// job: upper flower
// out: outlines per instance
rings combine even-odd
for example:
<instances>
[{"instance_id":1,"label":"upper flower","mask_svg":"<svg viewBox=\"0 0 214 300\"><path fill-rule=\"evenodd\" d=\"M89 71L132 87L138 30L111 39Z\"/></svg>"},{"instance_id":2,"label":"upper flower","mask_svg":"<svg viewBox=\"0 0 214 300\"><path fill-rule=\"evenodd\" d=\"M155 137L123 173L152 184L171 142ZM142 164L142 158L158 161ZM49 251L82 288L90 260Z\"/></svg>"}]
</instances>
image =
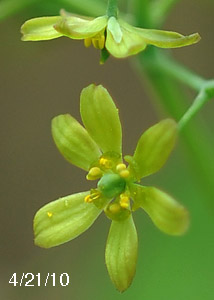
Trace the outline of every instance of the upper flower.
<instances>
[{"instance_id":1,"label":"upper flower","mask_svg":"<svg viewBox=\"0 0 214 300\"><path fill-rule=\"evenodd\" d=\"M117 58L124 58L136 54L145 49L148 44L163 48L172 48L181 47L193 44L199 41L201 36L197 33L185 36L175 32L151 29L145 29L132 26L121 19L104 15L96 18L92 18L68 14L64 11L62 11L61 16L51 17L45 17L35 18L27 21L22 25L21 30L23 35L22 40L27 41L49 40L63 36L66 36L72 39L83 39L86 47L89 47L92 43L95 48L102 50L101 62L104 62L108 53Z\"/></svg>"},{"instance_id":2,"label":"upper flower","mask_svg":"<svg viewBox=\"0 0 214 300\"><path fill-rule=\"evenodd\" d=\"M177 134L177 125L172 119L166 119L156 124L143 133L138 142L133 156L122 157L122 134L118 111L111 97L105 88L91 84L81 92L80 111L84 127L70 115L60 115L54 118L52 124L52 132L54 140L59 150L66 159L73 164L87 171L87 180L99 180L96 186L90 191L79 193L61 198L46 205L37 212L34 221L35 243L42 247L49 248L66 242L76 237L90 227L103 210L108 218L112 221L106 247L106 264L111 278L116 287L121 291L125 290L130 284L135 272L138 244L136 231L132 216L132 212L139 208L143 208L148 214L156 226L162 231L168 234L175 235L183 234L188 227L189 220L187 210L170 196L154 187L147 187L136 183L142 178L158 171L166 161L174 146Z\"/></svg>"}]
</instances>

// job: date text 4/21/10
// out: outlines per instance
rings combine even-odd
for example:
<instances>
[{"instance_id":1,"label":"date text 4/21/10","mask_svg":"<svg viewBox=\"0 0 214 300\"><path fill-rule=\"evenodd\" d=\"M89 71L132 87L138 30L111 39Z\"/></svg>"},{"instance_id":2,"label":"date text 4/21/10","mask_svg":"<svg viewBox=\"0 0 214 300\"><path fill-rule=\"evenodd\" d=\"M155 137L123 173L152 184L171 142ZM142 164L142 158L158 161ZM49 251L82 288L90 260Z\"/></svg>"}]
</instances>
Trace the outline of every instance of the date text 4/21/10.
<instances>
[{"instance_id":1,"label":"date text 4/21/10","mask_svg":"<svg viewBox=\"0 0 214 300\"><path fill-rule=\"evenodd\" d=\"M57 273L49 273L48 272L46 276L41 276L41 272L34 275L33 273L23 273L19 276L18 277L17 273L13 273L13 274L8 282L14 286L24 286L28 287L41 286L56 286L57 282L60 286L64 287L69 285L70 281L69 275L66 273L62 273L58 275L55 274Z\"/></svg>"}]
</instances>

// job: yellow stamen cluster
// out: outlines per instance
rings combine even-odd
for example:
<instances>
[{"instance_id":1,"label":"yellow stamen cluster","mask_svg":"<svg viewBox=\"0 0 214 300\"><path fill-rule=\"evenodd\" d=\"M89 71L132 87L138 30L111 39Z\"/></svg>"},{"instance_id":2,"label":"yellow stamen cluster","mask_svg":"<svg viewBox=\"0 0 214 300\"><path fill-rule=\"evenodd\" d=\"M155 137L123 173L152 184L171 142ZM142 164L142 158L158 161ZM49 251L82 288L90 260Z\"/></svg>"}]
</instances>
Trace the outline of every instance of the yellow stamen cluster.
<instances>
[{"instance_id":1,"label":"yellow stamen cluster","mask_svg":"<svg viewBox=\"0 0 214 300\"><path fill-rule=\"evenodd\" d=\"M122 178L128 178L130 174L129 170L127 170L127 168L125 164L123 163L121 163L116 166L116 170Z\"/></svg>"},{"instance_id":2,"label":"yellow stamen cluster","mask_svg":"<svg viewBox=\"0 0 214 300\"><path fill-rule=\"evenodd\" d=\"M124 208L128 208L130 203L130 198L125 194L121 194L120 197L120 201L119 202L121 207Z\"/></svg>"},{"instance_id":3,"label":"yellow stamen cluster","mask_svg":"<svg viewBox=\"0 0 214 300\"><path fill-rule=\"evenodd\" d=\"M100 166L105 168L108 169L112 168L112 164L111 160L107 159L103 157L102 156L99 160L99 162Z\"/></svg>"},{"instance_id":4,"label":"yellow stamen cluster","mask_svg":"<svg viewBox=\"0 0 214 300\"><path fill-rule=\"evenodd\" d=\"M88 195L84 198L84 200L86 203L90 203L99 198L100 196L100 192L96 190L96 191L93 192Z\"/></svg>"},{"instance_id":5,"label":"yellow stamen cluster","mask_svg":"<svg viewBox=\"0 0 214 300\"><path fill-rule=\"evenodd\" d=\"M92 43L93 45L96 49L98 49L102 50L104 48L105 44L105 38L104 34L99 34L94 37L90 38L88 38L84 39L84 44L86 48L90 47L91 45Z\"/></svg>"},{"instance_id":6,"label":"yellow stamen cluster","mask_svg":"<svg viewBox=\"0 0 214 300\"><path fill-rule=\"evenodd\" d=\"M100 168L98 167L92 167L89 171L86 177L88 180L95 180L101 177L102 176L102 172Z\"/></svg>"}]
</instances>

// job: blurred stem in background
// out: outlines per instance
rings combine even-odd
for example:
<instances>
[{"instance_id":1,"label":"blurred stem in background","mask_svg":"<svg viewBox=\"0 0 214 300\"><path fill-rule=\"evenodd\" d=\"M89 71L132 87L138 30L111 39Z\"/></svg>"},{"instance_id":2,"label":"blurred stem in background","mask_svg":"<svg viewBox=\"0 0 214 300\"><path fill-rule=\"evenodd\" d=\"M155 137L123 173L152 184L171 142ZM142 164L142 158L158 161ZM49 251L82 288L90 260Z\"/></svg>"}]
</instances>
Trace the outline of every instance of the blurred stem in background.
<instances>
[{"instance_id":1,"label":"blurred stem in background","mask_svg":"<svg viewBox=\"0 0 214 300\"><path fill-rule=\"evenodd\" d=\"M31 7L37 9L38 11L41 7L41 11L44 11L44 8L50 11L50 14L58 14L60 9L62 8L77 12L84 15L95 16L104 15L106 10L106 1L92 0L83 1L77 0L46 0L45 3L41 0L0 0L0 21L25 9ZM39 17L36 14L35 17Z\"/></svg>"},{"instance_id":2,"label":"blurred stem in background","mask_svg":"<svg viewBox=\"0 0 214 300\"><path fill-rule=\"evenodd\" d=\"M187 123L202 106L202 105L213 97L213 81L207 81L173 61L174 60L162 52L164 51L150 46L146 51L140 53L137 57L137 61L135 65L146 77L149 82L152 92L156 94L158 100L164 110L178 121L181 119L179 126L183 130L179 133L186 145L191 159L194 165L198 180L203 190L205 197L209 204L212 205L214 194L213 188L214 184L214 166L211 160L212 155L212 149L214 149L214 143L209 131L202 119L192 120L187 126ZM148 1L135 0L135 5L137 20L137 26L142 27L146 27L154 28L153 18L144 19L144 12L142 12L142 1L147 4L145 9L149 14L149 5ZM199 92L192 107L187 111L187 104L189 101L186 94L178 85L178 81L182 81ZM174 4L178 1L171 1L162 0L156 1L157 9L159 2L161 8L164 2L168 13L171 5L167 6L166 4ZM163 15L161 19L163 22Z\"/></svg>"},{"instance_id":3,"label":"blurred stem in background","mask_svg":"<svg viewBox=\"0 0 214 300\"><path fill-rule=\"evenodd\" d=\"M156 28L160 28L162 24L166 19L166 18L176 3L180 1L181 0L152 0L154 1L150 1L150 13L152 22L155 27Z\"/></svg>"},{"instance_id":4,"label":"blurred stem in background","mask_svg":"<svg viewBox=\"0 0 214 300\"><path fill-rule=\"evenodd\" d=\"M1 0L0 5L0 20L2 20L20 11L26 7L30 6L37 2L39 2L39 0L5 0Z\"/></svg>"}]
</instances>

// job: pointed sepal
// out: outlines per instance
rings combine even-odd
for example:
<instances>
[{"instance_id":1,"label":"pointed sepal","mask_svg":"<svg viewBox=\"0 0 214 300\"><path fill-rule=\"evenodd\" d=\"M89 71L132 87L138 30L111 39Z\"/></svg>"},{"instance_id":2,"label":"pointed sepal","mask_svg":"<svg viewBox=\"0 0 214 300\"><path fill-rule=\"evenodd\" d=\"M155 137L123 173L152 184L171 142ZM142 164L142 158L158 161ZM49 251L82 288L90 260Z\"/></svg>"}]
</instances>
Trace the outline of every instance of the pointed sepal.
<instances>
[{"instance_id":1,"label":"pointed sepal","mask_svg":"<svg viewBox=\"0 0 214 300\"><path fill-rule=\"evenodd\" d=\"M105 254L105 258L108 272L113 283L117 289L121 292L125 291L130 285L132 281L135 274L137 257L138 249L138 241L137 234L134 222L131 215L124 220L120 221L112 221L107 241Z\"/></svg>"},{"instance_id":2,"label":"pointed sepal","mask_svg":"<svg viewBox=\"0 0 214 300\"><path fill-rule=\"evenodd\" d=\"M63 156L71 163L85 170L89 170L90 166L98 159L101 154L98 147L94 141L80 123L68 114L63 115L56 116L52 121L52 135L57 147Z\"/></svg>"},{"instance_id":3,"label":"pointed sepal","mask_svg":"<svg viewBox=\"0 0 214 300\"><path fill-rule=\"evenodd\" d=\"M164 165L170 154L175 144L177 136L177 125L175 121L171 119L165 119L151 127L143 133L138 142L136 149L132 158L130 157L128 158L130 165L130 169L134 177L138 180L143 177L147 176L156 172Z\"/></svg>"},{"instance_id":4,"label":"pointed sepal","mask_svg":"<svg viewBox=\"0 0 214 300\"><path fill-rule=\"evenodd\" d=\"M134 201L135 207L140 207L144 209L150 217L155 225L163 232L172 235L180 235L184 234L187 230L189 226L189 214L186 208L180 204L173 198L169 195L162 191L154 187L146 187L135 184L132 184L130 189L131 191L131 195Z\"/></svg>"},{"instance_id":5,"label":"pointed sepal","mask_svg":"<svg viewBox=\"0 0 214 300\"><path fill-rule=\"evenodd\" d=\"M82 90L80 98L80 110L83 123L85 127L90 135L99 146L103 152L103 153L111 151L115 152L120 154L122 146L122 134L121 125L117 109L110 95L106 89L101 85L97 85L92 84Z\"/></svg>"}]
</instances>

